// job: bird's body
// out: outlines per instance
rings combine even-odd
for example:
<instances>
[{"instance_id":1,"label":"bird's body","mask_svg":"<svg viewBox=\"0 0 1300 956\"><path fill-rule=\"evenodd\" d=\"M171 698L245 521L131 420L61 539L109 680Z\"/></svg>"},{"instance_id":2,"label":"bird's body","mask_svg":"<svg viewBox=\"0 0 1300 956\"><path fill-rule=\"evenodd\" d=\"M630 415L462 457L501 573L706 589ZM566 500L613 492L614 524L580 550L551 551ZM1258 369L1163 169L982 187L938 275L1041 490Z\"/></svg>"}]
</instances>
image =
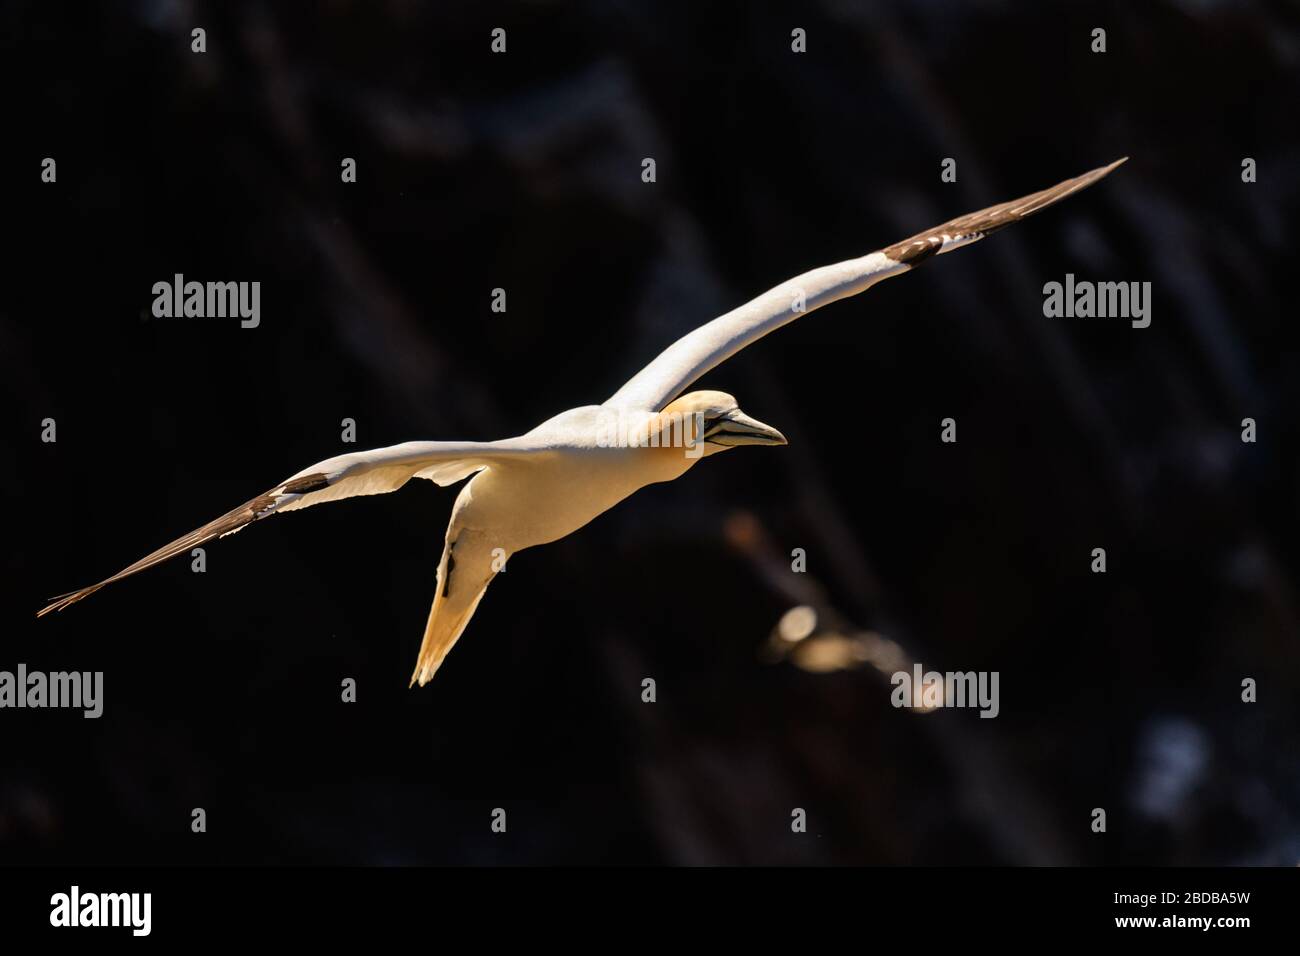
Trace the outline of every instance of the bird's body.
<instances>
[{"instance_id":1,"label":"bird's body","mask_svg":"<svg viewBox=\"0 0 1300 956\"><path fill-rule=\"evenodd\" d=\"M427 683L464 630L490 582L514 553L566 537L646 485L677 479L701 459L741 444L784 445L780 432L744 414L732 396L712 391L683 392L698 378L756 339L818 307L860 292L882 279L908 271L932 256L957 249L1080 190L1108 174L1120 161L1029 196L965 216L868 255L804 273L688 334L660 354L603 404L567 410L517 438L488 442L415 442L338 456L309 467L266 492L99 583L57 598L38 614L60 610L107 585L272 514L354 496L391 492L416 476L446 485L469 478L454 504L438 569L437 588L411 683Z\"/></svg>"},{"instance_id":2,"label":"bird's body","mask_svg":"<svg viewBox=\"0 0 1300 956\"><path fill-rule=\"evenodd\" d=\"M639 489L653 483L676 479L699 458L687 456L681 447L640 447L618 442L600 443L601 428L608 430L609 410L598 406L587 406L563 412L523 436L554 449L555 455L511 464L519 467L491 469L475 477L467 491L481 481L484 495L505 494L511 498L511 520L518 522L519 543L514 550L550 542L570 534ZM472 521L477 513L472 502L465 508L465 520Z\"/></svg>"},{"instance_id":3,"label":"bird's body","mask_svg":"<svg viewBox=\"0 0 1300 956\"><path fill-rule=\"evenodd\" d=\"M548 449L544 453L505 462L478 472L462 489L453 507L438 571L438 587L412 681L426 682L458 639L489 583L514 553L564 538L646 485L678 478L701 457L688 457L682 447L617 444L602 445L596 439L610 413L596 405L564 412L521 437Z\"/></svg>"}]
</instances>

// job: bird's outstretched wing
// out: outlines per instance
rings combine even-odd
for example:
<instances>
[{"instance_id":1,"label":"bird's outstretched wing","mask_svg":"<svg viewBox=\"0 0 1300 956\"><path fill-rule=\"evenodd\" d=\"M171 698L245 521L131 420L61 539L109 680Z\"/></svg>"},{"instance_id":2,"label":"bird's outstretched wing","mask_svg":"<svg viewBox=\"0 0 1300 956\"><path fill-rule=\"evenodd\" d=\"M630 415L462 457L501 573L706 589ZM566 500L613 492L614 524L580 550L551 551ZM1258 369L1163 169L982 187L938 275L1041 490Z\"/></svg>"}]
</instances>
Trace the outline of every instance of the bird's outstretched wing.
<instances>
[{"instance_id":1,"label":"bird's outstretched wing","mask_svg":"<svg viewBox=\"0 0 1300 956\"><path fill-rule=\"evenodd\" d=\"M225 536L270 515L355 496L379 494L395 491L413 477L425 478L441 485L451 484L485 468L545 455L548 449L525 438L490 442L410 442L378 449L341 455L315 464L224 515L175 540L101 582L54 598L37 616L65 608L101 588L167 560L215 538Z\"/></svg>"},{"instance_id":2,"label":"bird's outstretched wing","mask_svg":"<svg viewBox=\"0 0 1300 956\"><path fill-rule=\"evenodd\" d=\"M1127 157L1027 196L967 214L865 256L810 271L788 281L683 336L623 385L605 404L611 407L658 411L686 390L697 379L748 345L801 315L837 300L860 293L882 279L905 272L929 258L963 246L1049 206L1097 182L1125 161Z\"/></svg>"}]
</instances>

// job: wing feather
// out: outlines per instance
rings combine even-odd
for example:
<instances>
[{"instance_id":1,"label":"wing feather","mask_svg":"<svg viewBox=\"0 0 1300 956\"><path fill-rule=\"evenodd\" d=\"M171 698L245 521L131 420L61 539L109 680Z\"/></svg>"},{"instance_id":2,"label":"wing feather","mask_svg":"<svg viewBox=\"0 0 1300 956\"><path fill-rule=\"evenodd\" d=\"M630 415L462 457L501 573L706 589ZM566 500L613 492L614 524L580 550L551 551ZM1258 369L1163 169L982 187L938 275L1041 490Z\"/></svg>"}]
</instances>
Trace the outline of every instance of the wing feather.
<instances>
[{"instance_id":1,"label":"wing feather","mask_svg":"<svg viewBox=\"0 0 1300 956\"><path fill-rule=\"evenodd\" d=\"M485 468L544 455L548 450L520 438L483 443L433 442L413 442L339 456L315 464L220 517L171 542L102 581L54 598L38 613L38 617L67 607L104 587L181 554L211 540L232 534L267 516L351 497L388 493L401 487L413 477L422 477L445 485Z\"/></svg>"},{"instance_id":2,"label":"wing feather","mask_svg":"<svg viewBox=\"0 0 1300 956\"><path fill-rule=\"evenodd\" d=\"M605 404L610 407L658 412L703 375L751 343L800 316L842 298L858 294L881 280L910 270L929 258L959 248L1043 209L1095 183L1124 162L1125 158L1032 194L965 215L863 257L812 270L779 285L746 304L699 327L672 344L619 389Z\"/></svg>"}]
</instances>

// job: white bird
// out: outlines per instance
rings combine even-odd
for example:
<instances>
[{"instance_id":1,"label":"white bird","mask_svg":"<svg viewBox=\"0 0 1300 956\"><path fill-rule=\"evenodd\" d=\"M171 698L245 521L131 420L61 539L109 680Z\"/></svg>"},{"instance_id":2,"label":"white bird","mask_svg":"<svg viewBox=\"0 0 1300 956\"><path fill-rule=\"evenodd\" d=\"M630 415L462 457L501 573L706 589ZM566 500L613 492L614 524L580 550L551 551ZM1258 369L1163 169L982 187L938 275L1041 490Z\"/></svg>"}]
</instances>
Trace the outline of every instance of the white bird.
<instances>
[{"instance_id":1,"label":"white bird","mask_svg":"<svg viewBox=\"0 0 1300 956\"><path fill-rule=\"evenodd\" d=\"M454 504L437 573L437 587L411 683L426 684L458 640L492 580L513 553L569 535L644 486L678 478L700 459L739 445L785 445L781 432L743 413L732 396L714 391L682 392L697 379L751 343L805 313L863 291L880 280L909 271L932 256L946 253L1055 203L1105 177L1126 158L1030 195L964 216L867 255L803 273L683 336L634 376L602 405L578 407L558 414L522 436L489 442L412 442L334 457L310 466L252 500L158 550L99 583L55 598L37 616L63 609L99 589L265 517L339 499L394 491L416 476L445 486L470 477Z\"/></svg>"}]
</instances>

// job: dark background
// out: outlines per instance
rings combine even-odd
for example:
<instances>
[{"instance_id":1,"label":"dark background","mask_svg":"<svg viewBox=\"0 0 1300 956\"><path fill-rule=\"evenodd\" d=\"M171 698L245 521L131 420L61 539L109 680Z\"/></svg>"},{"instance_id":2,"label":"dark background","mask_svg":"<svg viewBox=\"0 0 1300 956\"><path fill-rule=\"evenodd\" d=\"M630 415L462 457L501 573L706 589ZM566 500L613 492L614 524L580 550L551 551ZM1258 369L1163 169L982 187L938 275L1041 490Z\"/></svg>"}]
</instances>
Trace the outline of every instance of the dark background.
<instances>
[{"instance_id":1,"label":"dark background","mask_svg":"<svg viewBox=\"0 0 1300 956\"><path fill-rule=\"evenodd\" d=\"M9 265L0 310L5 625L0 668L104 670L106 712L0 711L0 862L1295 864L1300 857L1297 350L1292 223L1300 189L1300 13L1284 2L721 4L215 3L152 1L114 4L7 3L2 10ZM802 270L866 253L952 216L1043 187L1126 154L1131 161L1102 184L1022 225L784 329L704 378L791 438L788 449L740 449L636 496L565 541L515 556L430 687L408 690L454 490L425 483L280 518L208 546L205 575L178 559L37 623L46 597L99 579L320 458L409 439L506 437L570 406L599 402L676 336ZM1000 671L1001 715L894 710L886 674L854 657L881 634L930 669ZM263 322L152 319L152 284L179 272L192 279L261 281ZM1153 283L1153 322L1043 318L1041 286L1065 276ZM817 610L818 631L793 648L771 637L783 613L801 603ZM957 418L959 443L940 444L939 420ZM1091 548L1107 548L1109 573L1089 573ZM339 443L343 417L358 421L358 446ZM508 54L488 51L493 26L508 30ZM491 808L508 810L508 834L490 833ZM791 808L808 810L808 834L790 833ZM338 181L343 156L357 158L358 183ZM58 160L58 184L40 183L42 157ZM1244 416L1258 420L1258 444L1238 440ZM208 833L190 833L191 808L207 809ZM1259 681L1259 703L1240 702L1243 677ZM1108 833L1090 832L1092 807L1107 808ZM808 30L808 53L790 52L791 28ZM192 27L207 29L207 54L190 53ZM1095 26L1108 29L1108 53L1089 52ZM958 160L958 183L940 182L942 158ZM507 289L508 313L489 311L492 288ZM339 702L344 677L358 680L358 703ZM1240 182L1244 156L1258 160L1259 182ZM794 547L807 550L808 574L789 572ZM39 442L44 417L57 419L57 444ZM658 703L639 700L645 676L657 679ZM658 183L640 180L644 156L657 159Z\"/></svg>"}]
</instances>

